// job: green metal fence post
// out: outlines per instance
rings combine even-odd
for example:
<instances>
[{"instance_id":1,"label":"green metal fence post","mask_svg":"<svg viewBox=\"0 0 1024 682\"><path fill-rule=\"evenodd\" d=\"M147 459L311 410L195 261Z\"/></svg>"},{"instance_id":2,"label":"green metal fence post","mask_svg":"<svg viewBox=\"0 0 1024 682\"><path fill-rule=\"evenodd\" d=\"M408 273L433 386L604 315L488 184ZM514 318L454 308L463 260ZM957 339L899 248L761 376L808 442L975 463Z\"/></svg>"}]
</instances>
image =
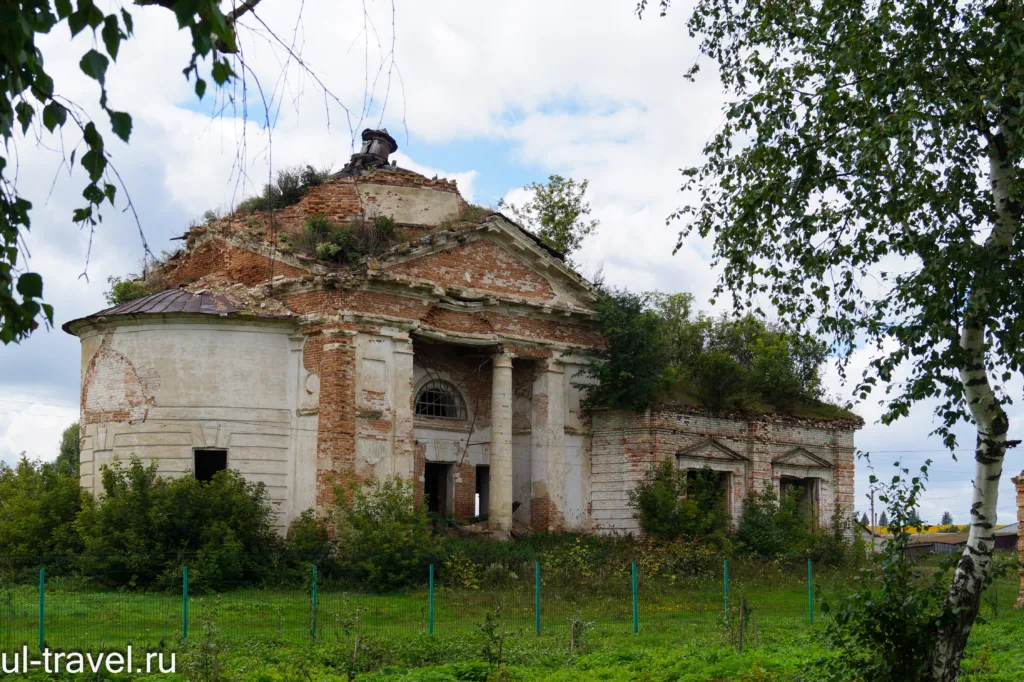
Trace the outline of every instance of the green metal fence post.
<instances>
[{"instance_id":1,"label":"green metal fence post","mask_svg":"<svg viewBox=\"0 0 1024 682\"><path fill-rule=\"evenodd\" d=\"M723 574L724 596L725 617L728 618L729 610L729 585L728 562L727 560L723 560Z\"/></svg>"},{"instance_id":2,"label":"green metal fence post","mask_svg":"<svg viewBox=\"0 0 1024 682\"><path fill-rule=\"evenodd\" d=\"M183 568L182 597L182 641L186 640L188 635L188 569L186 564Z\"/></svg>"},{"instance_id":3,"label":"green metal fence post","mask_svg":"<svg viewBox=\"0 0 1024 682\"><path fill-rule=\"evenodd\" d=\"M636 562L632 562L631 566L632 588L633 623L633 628L634 634L637 634L639 629L638 608L638 591L637 568Z\"/></svg>"},{"instance_id":4,"label":"green metal fence post","mask_svg":"<svg viewBox=\"0 0 1024 682\"><path fill-rule=\"evenodd\" d=\"M536 634L540 636L541 628L541 593L540 570L540 563L538 560L535 564L535 622Z\"/></svg>"},{"instance_id":5,"label":"green metal fence post","mask_svg":"<svg viewBox=\"0 0 1024 682\"><path fill-rule=\"evenodd\" d=\"M428 634L433 635L434 629L434 589L435 567L432 562L429 567L429 594L428 617Z\"/></svg>"},{"instance_id":6,"label":"green metal fence post","mask_svg":"<svg viewBox=\"0 0 1024 682\"><path fill-rule=\"evenodd\" d=\"M45 567L40 567L39 578L39 621L38 625L39 647L41 653L44 649L45 645L45 629L44 625L45 621L44 615L45 611Z\"/></svg>"},{"instance_id":7,"label":"green metal fence post","mask_svg":"<svg viewBox=\"0 0 1024 682\"><path fill-rule=\"evenodd\" d=\"M808 596L809 618L810 624L813 625L814 621L814 611L813 586L812 559L808 558L807 562L808 584Z\"/></svg>"},{"instance_id":8,"label":"green metal fence post","mask_svg":"<svg viewBox=\"0 0 1024 682\"><path fill-rule=\"evenodd\" d=\"M311 631L312 639L315 643L317 636L317 622L318 600L318 574L316 565L314 564L312 568L312 590L311 594L312 616L312 622Z\"/></svg>"}]
</instances>

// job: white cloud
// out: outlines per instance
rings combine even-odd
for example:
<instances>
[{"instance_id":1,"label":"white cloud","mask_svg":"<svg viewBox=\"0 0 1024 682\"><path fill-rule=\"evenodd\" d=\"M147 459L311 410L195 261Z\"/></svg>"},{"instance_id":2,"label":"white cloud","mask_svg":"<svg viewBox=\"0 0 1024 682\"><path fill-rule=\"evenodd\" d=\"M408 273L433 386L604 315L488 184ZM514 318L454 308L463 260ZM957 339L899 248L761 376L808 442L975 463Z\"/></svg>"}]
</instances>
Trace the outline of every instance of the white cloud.
<instances>
[{"instance_id":1,"label":"white cloud","mask_svg":"<svg viewBox=\"0 0 1024 682\"><path fill-rule=\"evenodd\" d=\"M695 85L681 80L697 52L685 29L687 6L675 6L667 19L635 19L632 4L614 1L465 3L451 0L426 3L397 0L395 22L397 71L393 71L383 121L404 146L403 119L417 140L460 143L465 151L456 168L428 168L405 148L397 156L403 167L456 179L465 197L472 199L482 165L473 141L482 140L512 145L512 161L554 173L590 179L589 200L601 227L576 258L590 272L602 266L607 282L633 288L691 292L706 305L717 276L710 267L710 242L690 236L673 256L680 225L664 220L681 202L679 167L698 163L703 145L721 121L721 96L713 69L705 69ZM129 147L106 136L152 248L157 253L207 208L227 206L258 191L273 168L307 162L340 168L351 152L352 134L379 121L388 70L379 71L378 36L384 56L391 50L391 3L339 3L328 0L307 0L298 33L293 34L299 4L277 0L260 4L259 15L310 64L352 113L350 117L321 93L312 79L293 68L279 79L283 53L253 19L242 44L250 66L280 107L271 138L257 120L263 108L249 73L248 122L241 121L241 106L216 119L197 112L191 87L180 74L189 56L188 35L177 31L172 15L163 9L132 7L137 35L124 46L108 77L112 105L132 112L136 127ZM60 157L22 142L21 188L35 203L33 230L27 241L60 323L102 308L106 277L135 270L142 254L133 219L108 208L102 227L95 233L88 280L77 278L84 268L88 236L69 222L70 210L79 204L83 178L60 175L49 202L44 204ZM58 330L38 334L20 347L0 350L0 393L38 403L76 403L78 387L78 341ZM53 452L63 424L48 420L73 419L74 414L28 416L25 404L8 403L0 417L0 457L24 450L43 456ZM932 429L928 404L892 428L874 425L878 410L869 404L860 408L869 422L857 440L867 450L909 449L915 462L942 446L925 435ZM41 41L59 90L95 113L96 84L79 74L78 59L92 44L87 33L70 42L62 26ZM969 467L936 450L935 503L926 500L926 517L947 504L963 522L967 505L959 499ZM376 94L362 118L364 85L377 79ZM866 473L858 473L858 508L863 508ZM849 394L832 376L830 386L842 395ZM365 69L363 35L371 36ZM1013 504L1004 495L1003 512ZM363 5L372 24L364 23ZM239 185L238 160L244 172Z\"/></svg>"}]
</instances>

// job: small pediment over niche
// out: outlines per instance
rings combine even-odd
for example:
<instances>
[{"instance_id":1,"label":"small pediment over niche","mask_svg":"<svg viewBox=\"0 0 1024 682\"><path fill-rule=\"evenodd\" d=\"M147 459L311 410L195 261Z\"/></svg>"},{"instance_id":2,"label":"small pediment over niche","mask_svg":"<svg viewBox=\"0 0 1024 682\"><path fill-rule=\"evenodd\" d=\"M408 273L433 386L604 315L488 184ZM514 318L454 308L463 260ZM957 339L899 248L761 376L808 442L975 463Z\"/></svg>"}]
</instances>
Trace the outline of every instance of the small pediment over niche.
<instances>
[{"instance_id":1,"label":"small pediment over niche","mask_svg":"<svg viewBox=\"0 0 1024 682\"><path fill-rule=\"evenodd\" d=\"M747 458L737 453L731 449L723 445L714 439L708 439L680 451L676 453L677 458L689 458L715 460L738 462L746 462Z\"/></svg>"},{"instance_id":2,"label":"small pediment over niche","mask_svg":"<svg viewBox=\"0 0 1024 682\"><path fill-rule=\"evenodd\" d=\"M801 447L797 447L779 456L772 460L773 465L784 465L808 468L832 468L832 464L826 460Z\"/></svg>"}]
</instances>

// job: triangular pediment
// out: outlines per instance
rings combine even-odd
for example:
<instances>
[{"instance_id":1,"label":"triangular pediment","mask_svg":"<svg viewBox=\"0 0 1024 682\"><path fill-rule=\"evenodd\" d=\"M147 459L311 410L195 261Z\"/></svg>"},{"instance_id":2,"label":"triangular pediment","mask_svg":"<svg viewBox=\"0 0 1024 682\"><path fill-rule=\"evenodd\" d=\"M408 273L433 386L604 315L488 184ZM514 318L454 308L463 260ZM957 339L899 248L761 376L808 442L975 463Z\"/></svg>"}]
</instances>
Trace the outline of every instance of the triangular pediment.
<instances>
[{"instance_id":1,"label":"triangular pediment","mask_svg":"<svg viewBox=\"0 0 1024 682\"><path fill-rule=\"evenodd\" d=\"M797 447L779 456L772 460L773 465L783 465L810 468L832 468L832 464L826 460L801 447Z\"/></svg>"},{"instance_id":2,"label":"triangular pediment","mask_svg":"<svg viewBox=\"0 0 1024 682\"><path fill-rule=\"evenodd\" d=\"M558 254L538 242L537 238L500 214L492 214L483 223L473 226L438 230L390 250L370 268L391 278L432 284L456 301L470 302L492 296L562 309L591 310L596 297L594 286L572 270Z\"/></svg>"},{"instance_id":3,"label":"triangular pediment","mask_svg":"<svg viewBox=\"0 0 1024 682\"><path fill-rule=\"evenodd\" d=\"M682 457L713 460L746 462L747 458L743 456L714 439L708 439L680 451L676 453L677 458Z\"/></svg>"}]
</instances>

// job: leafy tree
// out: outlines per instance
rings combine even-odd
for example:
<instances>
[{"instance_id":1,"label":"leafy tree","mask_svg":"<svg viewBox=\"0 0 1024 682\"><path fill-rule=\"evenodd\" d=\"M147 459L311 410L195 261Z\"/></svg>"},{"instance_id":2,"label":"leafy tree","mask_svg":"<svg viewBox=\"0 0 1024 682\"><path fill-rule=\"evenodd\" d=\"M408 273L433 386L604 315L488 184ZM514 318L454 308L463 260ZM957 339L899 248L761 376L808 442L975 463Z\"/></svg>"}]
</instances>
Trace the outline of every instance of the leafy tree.
<instances>
[{"instance_id":1,"label":"leafy tree","mask_svg":"<svg viewBox=\"0 0 1024 682\"><path fill-rule=\"evenodd\" d=\"M77 479L79 475L80 461L80 424L76 422L67 427L62 433L58 455L54 464L60 474Z\"/></svg>"},{"instance_id":2,"label":"leafy tree","mask_svg":"<svg viewBox=\"0 0 1024 682\"><path fill-rule=\"evenodd\" d=\"M662 540L723 538L728 526L728 514L726 504L727 491L722 489L717 474L708 468L693 473L677 468L673 459L666 459L648 470L646 477L629 494L630 504L634 509L634 516L645 534Z\"/></svg>"},{"instance_id":3,"label":"leafy tree","mask_svg":"<svg viewBox=\"0 0 1024 682\"><path fill-rule=\"evenodd\" d=\"M156 292L157 288L149 285L135 274L124 277L109 276L107 280L109 288L104 294L108 305L115 306L145 297Z\"/></svg>"},{"instance_id":4,"label":"leafy tree","mask_svg":"<svg viewBox=\"0 0 1024 682\"><path fill-rule=\"evenodd\" d=\"M655 391L664 383L664 370L669 358L661 317L649 308L649 296L611 288L602 294L596 303L597 321L606 343L605 347L598 351L587 367L586 374L597 380L595 385L585 385L591 392L587 399L590 404L624 408L639 411L647 408L653 403Z\"/></svg>"},{"instance_id":5,"label":"leafy tree","mask_svg":"<svg viewBox=\"0 0 1024 682\"><path fill-rule=\"evenodd\" d=\"M133 15L123 8L107 14L92 0L29 0L9 5L4 12L4 29L0 42L0 134L4 149L11 149L16 136L24 136L32 126L50 131L71 129L82 135L70 156L69 165L74 167L77 151L84 151L76 158L88 177L82 206L74 211L72 220L93 229L101 220L100 207L106 201L114 204L118 179L97 123L91 120L82 108L57 92L52 75L45 68L44 54L36 42L37 36L66 28L72 38L86 29L92 30L96 45L84 54L79 64L81 71L99 85L99 105L108 117L113 134L128 143L133 128L130 114L110 108L105 80L110 63L117 60L121 43L134 35ZM22 339L42 322L53 324L53 307L43 302L43 280L37 272L18 272L19 237L30 228L31 202L19 193L15 180L8 171L8 157L0 155L0 342L8 343ZM164 7L173 11L179 26L191 34L192 52L184 73L187 78L195 77L195 93L202 98L207 82L200 75L200 61L210 56L212 80L220 87L236 76L227 55L236 53L235 20L258 4L259 0L243 3L225 16L217 0L135 0L135 5Z\"/></svg>"},{"instance_id":6,"label":"leafy tree","mask_svg":"<svg viewBox=\"0 0 1024 682\"><path fill-rule=\"evenodd\" d=\"M78 516L75 525L84 542L82 570L102 583L117 586L131 582L139 586L175 584L180 580L180 566L188 561L190 582L201 588L217 588L238 581L260 582L270 577L281 548L281 540L273 528L275 514L264 484L247 482L237 471L219 471L210 482L201 482L190 476L171 478L159 476L155 462L147 467L135 457L126 465L116 462L102 470L103 496L87 505Z\"/></svg>"},{"instance_id":7,"label":"leafy tree","mask_svg":"<svg viewBox=\"0 0 1024 682\"><path fill-rule=\"evenodd\" d=\"M70 476L54 463L45 463L22 456L13 468L0 461L0 557L18 566L37 566L42 563L73 557L80 549L81 544L75 528L75 520L87 495L81 488L77 476Z\"/></svg>"},{"instance_id":8,"label":"leafy tree","mask_svg":"<svg viewBox=\"0 0 1024 682\"><path fill-rule=\"evenodd\" d=\"M590 204L583 199L590 181L584 179L580 184L571 178L566 179L559 175L550 175L547 183L533 183L522 188L533 192L533 196L524 204L520 206L500 200L498 204L498 209L507 209L515 219L532 231L551 248L568 256L577 251L585 238L597 229L599 221L595 219L587 219L591 212Z\"/></svg>"},{"instance_id":9,"label":"leafy tree","mask_svg":"<svg viewBox=\"0 0 1024 682\"><path fill-rule=\"evenodd\" d=\"M940 524L945 526L952 525L954 521L951 512L945 511L941 518Z\"/></svg>"},{"instance_id":10,"label":"leafy tree","mask_svg":"<svg viewBox=\"0 0 1024 682\"><path fill-rule=\"evenodd\" d=\"M955 681L991 564L998 492L1009 426L1006 383L1024 367L1021 229L1024 206L1024 7L1019 2L938 0L928 4L839 0L827 3L698 0L687 25L704 59L713 63L729 98L723 123L706 145L704 163L684 170L683 195L695 198L673 216L685 221L682 235L714 236L713 252L722 274L716 293L731 292L737 306L755 307L754 298L772 306L793 329L816 325L845 363L857 348L873 349L874 357L857 389L862 400L879 382L890 383L883 424L905 416L918 400L936 400L937 431L952 450L954 425L966 419L977 427L971 531L947 593L945 616L931 643L928 674L933 680ZM907 380L891 384L898 369L907 371Z\"/></svg>"},{"instance_id":11,"label":"leafy tree","mask_svg":"<svg viewBox=\"0 0 1024 682\"><path fill-rule=\"evenodd\" d=\"M889 522L885 511L882 511L878 521L879 526L883 527L883 528L888 526Z\"/></svg>"},{"instance_id":12,"label":"leafy tree","mask_svg":"<svg viewBox=\"0 0 1024 682\"><path fill-rule=\"evenodd\" d=\"M339 565L347 577L366 588L379 591L422 584L428 573L428 566L439 554L439 545L431 534L426 504L416 500L413 482L396 476L372 480L364 487L354 485L337 487L335 515Z\"/></svg>"}]
</instances>

